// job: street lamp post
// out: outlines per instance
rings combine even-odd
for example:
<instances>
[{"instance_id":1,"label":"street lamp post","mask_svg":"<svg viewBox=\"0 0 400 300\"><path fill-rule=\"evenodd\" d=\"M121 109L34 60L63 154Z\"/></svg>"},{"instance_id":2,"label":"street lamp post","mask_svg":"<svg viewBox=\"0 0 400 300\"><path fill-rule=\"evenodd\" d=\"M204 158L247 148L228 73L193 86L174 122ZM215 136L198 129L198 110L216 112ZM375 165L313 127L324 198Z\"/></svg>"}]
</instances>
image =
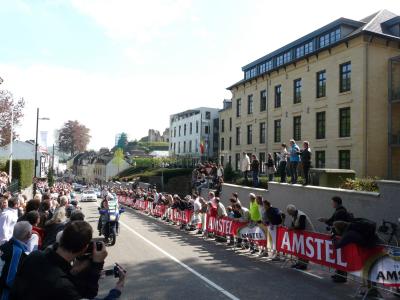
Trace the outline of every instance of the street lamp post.
<instances>
[{"instance_id":1,"label":"street lamp post","mask_svg":"<svg viewBox=\"0 0 400 300\"><path fill-rule=\"evenodd\" d=\"M37 108L36 128L35 149L35 161L34 166L35 164L34 171L34 181L35 179L33 190L33 197L36 193L37 187L36 176L37 178L37 173L38 161L37 157L38 147L38 132L39 120L49 120L49 118L39 118L39 108Z\"/></svg>"}]
</instances>

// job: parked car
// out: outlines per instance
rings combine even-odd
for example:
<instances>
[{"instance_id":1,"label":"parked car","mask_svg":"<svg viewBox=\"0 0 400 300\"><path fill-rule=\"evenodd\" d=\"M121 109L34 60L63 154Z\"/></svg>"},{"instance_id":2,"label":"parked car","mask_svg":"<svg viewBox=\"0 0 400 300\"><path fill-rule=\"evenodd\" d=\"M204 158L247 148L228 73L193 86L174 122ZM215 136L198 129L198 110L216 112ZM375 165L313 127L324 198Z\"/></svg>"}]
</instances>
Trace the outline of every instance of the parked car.
<instances>
[{"instance_id":1,"label":"parked car","mask_svg":"<svg viewBox=\"0 0 400 300\"><path fill-rule=\"evenodd\" d=\"M85 190L82 195L81 198L81 202L90 201L97 202L97 196L94 190Z\"/></svg>"}]
</instances>

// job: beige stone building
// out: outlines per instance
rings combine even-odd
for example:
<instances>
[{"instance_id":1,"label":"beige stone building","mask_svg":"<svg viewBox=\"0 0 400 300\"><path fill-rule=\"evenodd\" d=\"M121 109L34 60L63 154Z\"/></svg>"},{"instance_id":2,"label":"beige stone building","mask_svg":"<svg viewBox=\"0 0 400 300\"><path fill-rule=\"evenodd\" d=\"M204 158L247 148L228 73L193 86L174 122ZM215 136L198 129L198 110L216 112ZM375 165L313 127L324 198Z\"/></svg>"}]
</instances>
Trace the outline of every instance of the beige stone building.
<instances>
[{"instance_id":1,"label":"beige stone building","mask_svg":"<svg viewBox=\"0 0 400 300\"><path fill-rule=\"evenodd\" d=\"M307 140L311 143L313 167L354 169L359 177L370 176L400 179L400 16L386 10L382 10L359 21L341 18L243 67L244 78L228 88L232 93L231 104L220 111L220 158L225 165L229 160L237 170L242 152L254 153L264 162L268 153L280 152L281 143L289 144L289 139L294 138L302 147L302 141Z\"/></svg>"}]
</instances>

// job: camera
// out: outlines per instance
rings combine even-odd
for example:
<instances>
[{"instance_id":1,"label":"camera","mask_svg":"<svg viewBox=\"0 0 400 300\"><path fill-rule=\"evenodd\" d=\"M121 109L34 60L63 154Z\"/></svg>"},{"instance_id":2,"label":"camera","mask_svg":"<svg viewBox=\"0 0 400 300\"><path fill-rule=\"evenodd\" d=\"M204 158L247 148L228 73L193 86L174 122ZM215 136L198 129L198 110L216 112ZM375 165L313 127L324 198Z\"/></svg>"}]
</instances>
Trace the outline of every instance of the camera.
<instances>
[{"instance_id":1,"label":"camera","mask_svg":"<svg viewBox=\"0 0 400 300\"><path fill-rule=\"evenodd\" d=\"M93 250L93 241L91 241L88 246L87 250L86 250L85 254L90 255L92 254ZM103 246L102 242L98 241L95 242L96 246L96 250L99 251L103 250L102 249L102 245Z\"/></svg>"},{"instance_id":2,"label":"camera","mask_svg":"<svg viewBox=\"0 0 400 300\"><path fill-rule=\"evenodd\" d=\"M114 276L115 278L119 278L120 276L120 272L119 268L121 268L125 273L125 271L119 264L115 263L114 267L111 269L109 269L105 270L105 276L115 275Z\"/></svg>"}]
</instances>

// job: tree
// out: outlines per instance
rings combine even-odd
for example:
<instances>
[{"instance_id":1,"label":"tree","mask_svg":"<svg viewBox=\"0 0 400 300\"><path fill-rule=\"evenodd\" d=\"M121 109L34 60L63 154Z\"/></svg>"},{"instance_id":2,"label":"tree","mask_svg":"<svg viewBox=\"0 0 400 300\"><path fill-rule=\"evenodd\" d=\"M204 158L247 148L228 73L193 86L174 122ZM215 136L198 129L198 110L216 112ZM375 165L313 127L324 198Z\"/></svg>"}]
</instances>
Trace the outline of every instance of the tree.
<instances>
[{"instance_id":1,"label":"tree","mask_svg":"<svg viewBox=\"0 0 400 300\"><path fill-rule=\"evenodd\" d=\"M4 90L0 90L0 146L4 146L10 143L11 129L11 112L13 111L14 115L13 118L13 129L16 128L16 125L19 125L23 116L23 112L22 111L25 105L23 98L16 100L10 91ZM14 129L13 132L13 139L15 140L18 136Z\"/></svg>"},{"instance_id":2,"label":"tree","mask_svg":"<svg viewBox=\"0 0 400 300\"><path fill-rule=\"evenodd\" d=\"M120 136L117 143L117 148L125 149L126 145L127 147L128 142L128 138L127 134L123 132Z\"/></svg>"},{"instance_id":3,"label":"tree","mask_svg":"<svg viewBox=\"0 0 400 300\"><path fill-rule=\"evenodd\" d=\"M113 164L117 166L118 170L118 174L120 172L120 168L122 165L124 158L124 154L122 149L120 148L119 148L114 152L113 163Z\"/></svg>"},{"instance_id":4,"label":"tree","mask_svg":"<svg viewBox=\"0 0 400 300\"><path fill-rule=\"evenodd\" d=\"M85 151L91 137L89 134L89 129L85 126L77 121L68 120L60 130L59 138L58 143L59 141L59 149L64 152L69 153L73 156L76 153Z\"/></svg>"}]
</instances>

